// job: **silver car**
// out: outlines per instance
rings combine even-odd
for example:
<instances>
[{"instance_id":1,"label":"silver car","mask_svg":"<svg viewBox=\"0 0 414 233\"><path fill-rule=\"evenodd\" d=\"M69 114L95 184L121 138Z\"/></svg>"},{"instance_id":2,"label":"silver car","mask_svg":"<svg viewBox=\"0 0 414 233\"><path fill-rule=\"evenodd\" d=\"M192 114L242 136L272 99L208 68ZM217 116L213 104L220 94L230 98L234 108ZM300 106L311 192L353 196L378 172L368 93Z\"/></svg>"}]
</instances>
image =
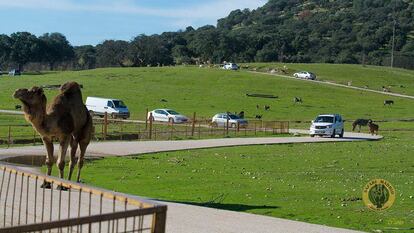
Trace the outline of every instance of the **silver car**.
<instances>
[{"instance_id":1,"label":"silver car","mask_svg":"<svg viewBox=\"0 0 414 233\"><path fill-rule=\"evenodd\" d=\"M228 122L229 127L234 128L238 127L236 126L238 125L243 128L247 127L248 123L248 121L244 119L243 119L238 116L234 114L228 113L217 113L212 119L212 125L215 126L223 127L227 125L227 120Z\"/></svg>"}]
</instances>

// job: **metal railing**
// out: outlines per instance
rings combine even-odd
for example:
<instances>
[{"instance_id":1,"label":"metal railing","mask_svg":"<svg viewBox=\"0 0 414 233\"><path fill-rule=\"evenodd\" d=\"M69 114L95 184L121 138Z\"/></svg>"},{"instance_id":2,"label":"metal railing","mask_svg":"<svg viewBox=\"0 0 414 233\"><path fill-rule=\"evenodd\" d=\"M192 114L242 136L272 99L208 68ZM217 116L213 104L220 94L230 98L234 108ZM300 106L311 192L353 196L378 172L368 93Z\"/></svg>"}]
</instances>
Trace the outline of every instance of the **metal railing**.
<instances>
[{"instance_id":1,"label":"metal railing","mask_svg":"<svg viewBox=\"0 0 414 233\"><path fill-rule=\"evenodd\" d=\"M13 166L0 165L0 233L27 232L123 232L142 232L161 233L165 232L166 216L167 207L154 202L127 195L47 176L31 171L22 170ZM48 189L40 187L44 182L48 182L52 188Z\"/></svg>"}]
</instances>

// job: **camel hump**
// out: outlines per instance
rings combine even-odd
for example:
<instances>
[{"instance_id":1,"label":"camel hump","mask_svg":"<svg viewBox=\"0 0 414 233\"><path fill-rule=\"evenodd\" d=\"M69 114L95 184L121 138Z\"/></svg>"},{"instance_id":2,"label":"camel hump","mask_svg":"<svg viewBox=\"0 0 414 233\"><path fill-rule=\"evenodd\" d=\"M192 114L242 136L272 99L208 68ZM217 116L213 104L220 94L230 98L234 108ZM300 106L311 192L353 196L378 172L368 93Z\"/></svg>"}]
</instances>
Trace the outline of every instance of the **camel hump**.
<instances>
[{"instance_id":1,"label":"camel hump","mask_svg":"<svg viewBox=\"0 0 414 233\"><path fill-rule=\"evenodd\" d=\"M80 86L77 82L75 82L71 81L73 82L68 82L62 85L60 88L61 93L66 94L72 94L77 93L81 91Z\"/></svg>"}]
</instances>

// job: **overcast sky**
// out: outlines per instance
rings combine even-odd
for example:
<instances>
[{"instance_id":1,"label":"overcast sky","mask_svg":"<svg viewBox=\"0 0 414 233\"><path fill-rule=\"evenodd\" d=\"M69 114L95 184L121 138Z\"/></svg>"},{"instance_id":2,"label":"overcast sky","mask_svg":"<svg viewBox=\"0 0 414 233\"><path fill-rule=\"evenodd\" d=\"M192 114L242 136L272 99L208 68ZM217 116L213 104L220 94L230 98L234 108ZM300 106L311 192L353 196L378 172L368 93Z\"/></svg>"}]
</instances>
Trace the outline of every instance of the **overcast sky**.
<instances>
[{"instance_id":1,"label":"overcast sky","mask_svg":"<svg viewBox=\"0 0 414 233\"><path fill-rule=\"evenodd\" d=\"M152 34L167 31L175 31L191 26L195 28L208 24L216 25L217 19L227 16L232 10L248 8L254 9L265 4L268 0L0 0L0 34L10 34L17 31L28 31L38 36L46 32L62 32L73 45L96 44L106 39L116 39L129 40L140 34Z\"/></svg>"}]
</instances>

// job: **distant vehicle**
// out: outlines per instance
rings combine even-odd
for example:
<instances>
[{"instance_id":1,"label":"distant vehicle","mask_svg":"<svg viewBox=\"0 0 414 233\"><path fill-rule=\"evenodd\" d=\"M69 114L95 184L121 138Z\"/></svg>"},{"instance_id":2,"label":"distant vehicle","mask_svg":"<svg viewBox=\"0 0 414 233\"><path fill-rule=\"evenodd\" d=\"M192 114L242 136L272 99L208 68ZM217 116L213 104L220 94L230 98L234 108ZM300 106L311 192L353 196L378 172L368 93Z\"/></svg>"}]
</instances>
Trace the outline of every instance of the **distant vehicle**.
<instances>
[{"instance_id":1,"label":"distant vehicle","mask_svg":"<svg viewBox=\"0 0 414 233\"><path fill-rule=\"evenodd\" d=\"M130 117L130 113L127 107L122 100L116 99L103 98L95 97L87 97L86 102L86 106L91 115L104 116L106 112L110 117L115 118L121 118L126 119Z\"/></svg>"},{"instance_id":2,"label":"distant vehicle","mask_svg":"<svg viewBox=\"0 0 414 233\"><path fill-rule=\"evenodd\" d=\"M228 113L219 113L215 115L214 115L212 119L212 125L222 127L227 126L227 118L228 120L229 127L234 128L236 128L239 123L239 127L245 128L248 124L248 121L244 119L243 119L238 116L234 114Z\"/></svg>"},{"instance_id":3,"label":"distant vehicle","mask_svg":"<svg viewBox=\"0 0 414 233\"><path fill-rule=\"evenodd\" d=\"M148 113L148 118L149 120L151 113L152 115L153 121L167 122L174 123L184 123L188 121L188 118L185 116L171 109L156 109Z\"/></svg>"},{"instance_id":4,"label":"distant vehicle","mask_svg":"<svg viewBox=\"0 0 414 233\"><path fill-rule=\"evenodd\" d=\"M293 77L294 76L296 78L307 79L312 80L316 80L316 75L310 72L305 71L301 71L301 72L294 73Z\"/></svg>"},{"instance_id":5,"label":"distant vehicle","mask_svg":"<svg viewBox=\"0 0 414 233\"><path fill-rule=\"evenodd\" d=\"M329 136L333 138L337 135L341 138L343 137L344 133L344 122L340 114L325 114L323 115L319 115L313 122L312 120L312 124L310 128L310 136L313 137L316 135L323 136Z\"/></svg>"},{"instance_id":6,"label":"distant vehicle","mask_svg":"<svg viewBox=\"0 0 414 233\"><path fill-rule=\"evenodd\" d=\"M10 76L17 76L21 75L21 74L20 70L16 69L11 70L8 74Z\"/></svg>"},{"instance_id":7,"label":"distant vehicle","mask_svg":"<svg viewBox=\"0 0 414 233\"><path fill-rule=\"evenodd\" d=\"M225 65L224 63L223 69L230 70L238 70L239 68L239 66L237 64L233 63L226 63Z\"/></svg>"}]
</instances>

